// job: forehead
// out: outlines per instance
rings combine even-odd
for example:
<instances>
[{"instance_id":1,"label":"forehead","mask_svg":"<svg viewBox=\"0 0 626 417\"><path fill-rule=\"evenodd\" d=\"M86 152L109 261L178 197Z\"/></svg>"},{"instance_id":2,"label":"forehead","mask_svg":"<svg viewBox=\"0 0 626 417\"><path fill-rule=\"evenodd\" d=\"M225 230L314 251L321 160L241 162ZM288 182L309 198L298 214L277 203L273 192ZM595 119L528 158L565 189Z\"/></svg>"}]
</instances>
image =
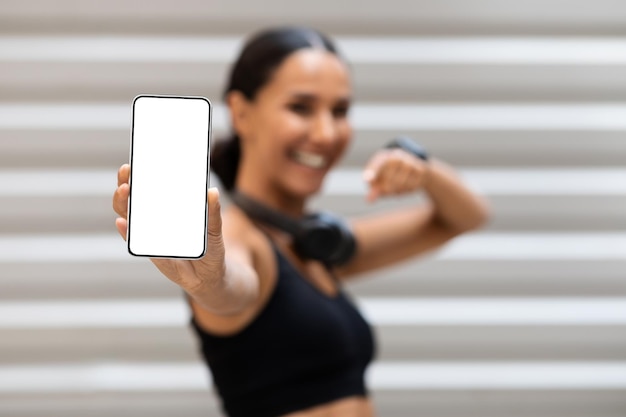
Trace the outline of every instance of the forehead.
<instances>
[{"instance_id":1,"label":"forehead","mask_svg":"<svg viewBox=\"0 0 626 417\"><path fill-rule=\"evenodd\" d=\"M334 96L344 96L350 94L350 79L347 67L337 56L327 51L307 48L295 52L288 56L276 70L267 86L268 92L287 94L304 91L330 94Z\"/></svg>"}]
</instances>

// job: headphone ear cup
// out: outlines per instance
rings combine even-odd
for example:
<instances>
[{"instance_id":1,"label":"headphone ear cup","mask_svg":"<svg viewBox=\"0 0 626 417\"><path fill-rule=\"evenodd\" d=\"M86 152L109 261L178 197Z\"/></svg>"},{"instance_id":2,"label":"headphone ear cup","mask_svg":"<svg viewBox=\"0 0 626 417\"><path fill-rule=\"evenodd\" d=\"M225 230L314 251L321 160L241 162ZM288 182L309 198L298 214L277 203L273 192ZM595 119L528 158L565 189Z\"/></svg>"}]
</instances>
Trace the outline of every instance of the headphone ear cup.
<instances>
[{"instance_id":1,"label":"headphone ear cup","mask_svg":"<svg viewBox=\"0 0 626 417\"><path fill-rule=\"evenodd\" d=\"M327 264L340 265L351 259L356 250L356 241L351 231L345 223L335 216L331 214L323 212L308 216L300 223L300 231L294 238L294 244L295 248L302 256L318 260Z\"/></svg>"},{"instance_id":2,"label":"headphone ear cup","mask_svg":"<svg viewBox=\"0 0 626 417\"><path fill-rule=\"evenodd\" d=\"M331 262L335 265L339 266L344 264L350 260L355 255L357 247L356 243L356 239L354 235L347 225L341 224L340 226L342 234L342 238L339 241L339 245L336 249Z\"/></svg>"},{"instance_id":3,"label":"headphone ear cup","mask_svg":"<svg viewBox=\"0 0 626 417\"><path fill-rule=\"evenodd\" d=\"M339 230L323 216L315 215L310 215L301 221L300 225L300 229L294 237L294 247L296 251L305 257L321 261L326 263L330 262L342 236Z\"/></svg>"}]
</instances>

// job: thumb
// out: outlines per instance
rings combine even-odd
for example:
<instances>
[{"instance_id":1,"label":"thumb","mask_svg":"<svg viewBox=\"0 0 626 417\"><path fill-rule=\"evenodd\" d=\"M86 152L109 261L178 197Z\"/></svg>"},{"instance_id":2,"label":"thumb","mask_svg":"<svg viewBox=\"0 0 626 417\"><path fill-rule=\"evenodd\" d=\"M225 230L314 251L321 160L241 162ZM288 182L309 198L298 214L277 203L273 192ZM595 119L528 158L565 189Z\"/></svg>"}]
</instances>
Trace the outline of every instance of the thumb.
<instances>
[{"instance_id":1,"label":"thumb","mask_svg":"<svg viewBox=\"0 0 626 417\"><path fill-rule=\"evenodd\" d=\"M365 169L363 172L363 180L368 184L369 188L366 199L370 203L375 201L379 197L380 193L378 183L379 168L378 161L372 161Z\"/></svg>"},{"instance_id":2,"label":"thumb","mask_svg":"<svg viewBox=\"0 0 626 417\"><path fill-rule=\"evenodd\" d=\"M116 227L119 233L123 238L125 241L127 237L127 220L123 218L119 217L115 220Z\"/></svg>"},{"instance_id":3,"label":"thumb","mask_svg":"<svg viewBox=\"0 0 626 417\"><path fill-rule=\"evenodd\" d=\"M219 199L219 189L213 187L208 190L208 240L213 243L221 243L222 237L222 230L221 207Z\"/></svg>"},{"instance_id":4,"label":"thumb","mask_svg":"<svg viewBox=\"0 0 626 417\"><path fill-rule=\"evenodd\" d=\"M380 197L380 192L377 186L378 185L372 184L370 188L366 197L366 200L371 203L378 199L379 195Z\"/></svg>"},{"instance_id":5,"label":"thumb","mask_svg":"<svg viewBox=\"0 0 626 417\"><path fill-rule=\"evenodd\" d=\"M379 151L369 160L363 172L363 179L369 186L369 190L368 194L366 198L368 202L373 202L379 197L380 193L379 187L380 173L381 168L385 161L385 152Z\"/></svg>"}]
</instances>

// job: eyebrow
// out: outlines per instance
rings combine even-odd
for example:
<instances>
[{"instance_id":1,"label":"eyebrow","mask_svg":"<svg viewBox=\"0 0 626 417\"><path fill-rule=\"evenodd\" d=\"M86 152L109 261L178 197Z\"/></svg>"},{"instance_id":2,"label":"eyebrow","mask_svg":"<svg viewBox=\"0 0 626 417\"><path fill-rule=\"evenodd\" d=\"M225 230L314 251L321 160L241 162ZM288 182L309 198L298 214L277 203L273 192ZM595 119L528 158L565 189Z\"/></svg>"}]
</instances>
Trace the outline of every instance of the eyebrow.
<instances>
[{"instance_id":1,"label":"eyebrow","mask_svg":"<svg viewBox=\"0 0 626 417\"><path fill-rule=\"evenodd\" d=\"M290 98L295 99L297 99L307 101L314 101L318 99L318 96L308 93L303 93L298 92L290 94ZM352 97L351 96L341 96L335 101L342 103L350 103L352 99Z\"/></svg>"}]
</instances>

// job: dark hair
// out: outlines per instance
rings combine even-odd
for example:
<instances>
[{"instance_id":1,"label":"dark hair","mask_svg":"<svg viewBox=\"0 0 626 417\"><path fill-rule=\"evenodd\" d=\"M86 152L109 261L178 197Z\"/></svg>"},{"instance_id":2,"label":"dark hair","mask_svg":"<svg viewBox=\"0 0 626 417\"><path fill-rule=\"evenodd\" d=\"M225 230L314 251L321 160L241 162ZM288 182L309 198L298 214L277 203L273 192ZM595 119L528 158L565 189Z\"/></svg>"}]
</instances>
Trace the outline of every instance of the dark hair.
<instances>
[{"instance_id":1,"label":"dark hair","mask_svg":"<svg viewBox=\"0 0 626 417\"><path fill-rule=\"evenodd\" d=\"M249 100L253 100L260 89L268 82L274 71L288 56L299 49L308 48L317 48L325 50L339 56L337 49L329 38L317 30L305 27L281 27L262 31L254 35L249 39L232 67L227 86L224 92L224 98L232 91L239 91ZM236 132L233 132L229 138L220 140L212 146L211 159L211 168L218 175L223 186L229 191L234 188L241 153L240 140Z\"/></svg>"}]
</instances>

